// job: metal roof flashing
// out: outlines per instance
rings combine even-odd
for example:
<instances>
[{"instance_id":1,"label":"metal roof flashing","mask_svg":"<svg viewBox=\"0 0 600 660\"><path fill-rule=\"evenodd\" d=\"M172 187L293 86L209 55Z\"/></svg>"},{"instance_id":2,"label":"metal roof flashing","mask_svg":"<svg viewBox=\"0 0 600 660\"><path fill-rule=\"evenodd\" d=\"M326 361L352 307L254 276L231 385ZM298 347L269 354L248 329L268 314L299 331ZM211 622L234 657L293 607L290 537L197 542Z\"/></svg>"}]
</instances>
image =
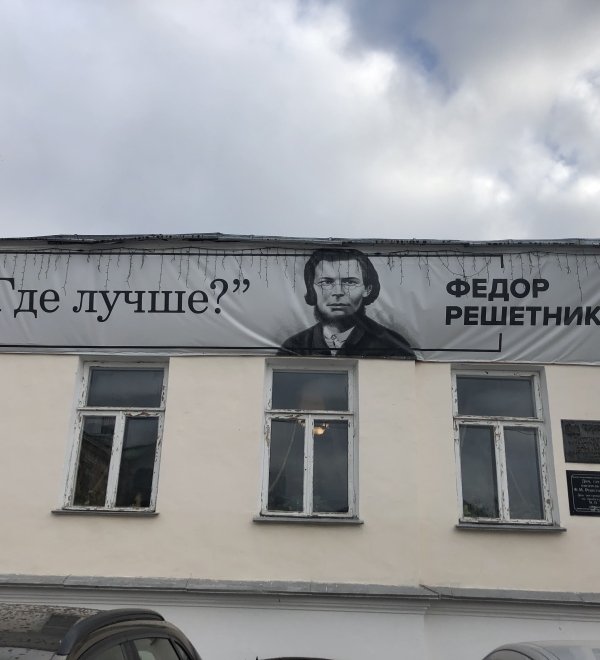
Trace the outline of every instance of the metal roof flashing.
<instances>
[{"instance_id":1,"label":"metal roof flashing","mask_svg":"<svg viewBox=\"0 0 600 660\"><path fill-rule=\"evenodd\" d=\"M190 247L226 245L235 244L268 247L286 247L292 249L298 249L305 245L330 246L336 248L355 246L370 247L374 249L378 247L419 250L501 249L518 250L546 250L553 251L569 248L600 248L600 238L595 239L577 238L516 240L512 239L481 241L430 239L355 238L343 237L295 237L223 234L223 233L92 235L54 235L0 238L0 251L18 246L45 247L72 249L97 248L102 245L107 249L143 244L149 247L167 243L171 245L178 244L180 248Z\"/></svg>"}]
</instances>

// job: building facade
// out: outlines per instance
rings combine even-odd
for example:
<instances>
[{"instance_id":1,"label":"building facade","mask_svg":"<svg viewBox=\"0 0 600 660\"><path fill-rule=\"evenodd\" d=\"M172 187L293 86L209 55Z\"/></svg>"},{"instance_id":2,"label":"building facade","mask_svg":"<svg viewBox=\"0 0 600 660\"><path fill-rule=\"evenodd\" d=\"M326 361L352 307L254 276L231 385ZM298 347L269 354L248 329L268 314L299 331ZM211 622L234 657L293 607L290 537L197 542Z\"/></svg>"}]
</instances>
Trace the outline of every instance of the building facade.
<instances>
[{"instance_id":1,"label":"building facade","mask_svg":"<svg viewBox=\"0 0 600 660\"><path fill-rule=\"evenodd\" d=\"M159 610L182 628L207 660L304 656L344 660L371 658L477 660L502 641L596 638L599 618L600 464L598 246L595 242L481 244L318 241L211 236L22 239L2 241L0 292L2 437L0 599L102 606L144 605ZM377 284L355 251L367 256L378 274ZM320 251L310 273L305 265Z\"/></svg>"}]
</instances>

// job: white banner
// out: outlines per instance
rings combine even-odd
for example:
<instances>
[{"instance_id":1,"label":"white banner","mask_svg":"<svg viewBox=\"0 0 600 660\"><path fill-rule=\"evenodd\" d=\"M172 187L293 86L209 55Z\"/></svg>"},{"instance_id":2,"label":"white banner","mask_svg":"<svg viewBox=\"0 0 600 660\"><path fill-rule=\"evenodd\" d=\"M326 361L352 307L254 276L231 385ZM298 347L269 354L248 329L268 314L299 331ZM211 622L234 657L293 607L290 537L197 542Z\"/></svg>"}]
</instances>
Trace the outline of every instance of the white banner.
<instances>
[{"instance_id":1,"label":"white banner","mask_svg":"<svg viewBox=\"0 0 600 660\"><path fill-rule=\"evenodd\" d=\"M485 253L483 248L462 253L444 252L443 246L412 253L378 245L364 250L325 249L307 244L301 248L246 247L229 251L200 249L91 250L87 253L63 250L25 250L0 254L0 350L7 352L53 352L222 353L414 358L422 360L499 361L547 363L599 363L600 354L600 267L597 256L579 251L571 253L524 251L513 253Z\"/></svg>"}]
</instances>

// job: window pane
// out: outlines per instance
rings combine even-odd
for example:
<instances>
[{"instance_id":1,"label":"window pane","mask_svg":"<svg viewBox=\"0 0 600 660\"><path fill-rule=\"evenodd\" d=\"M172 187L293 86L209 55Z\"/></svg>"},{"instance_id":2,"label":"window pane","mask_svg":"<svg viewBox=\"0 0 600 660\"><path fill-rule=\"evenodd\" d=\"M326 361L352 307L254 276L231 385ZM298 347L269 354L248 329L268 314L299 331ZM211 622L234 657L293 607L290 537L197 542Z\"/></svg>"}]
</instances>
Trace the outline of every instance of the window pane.
<instances>
[{"instance_id":1,"label":"window pane","mask_svg":"<svg viewBox=\"0 0 600 660\"><path fill-rule=\"evenodd\" d=\"M269 476L268 509L275 511L303 511L304 455L304 432L305 426L303 420L272 420L269 459Z\"/></svg>"},{"instance_id":2,"label":"window pane","mask_svg":"<svg viewBox=\"0 0 600 660\"><path fill-rule=\"evenodd\" d=\"M273 371L272 409L328 410L337 411L348 411L348 374L344 372L313 372Z\"/></svg>"},{"instance_id":3,"label":"window pane","mask_svg":"<svg viewBox=\"0 0 600 660\"><path fill-rule=\"evenodd\" d=\"M116 501L116 507L149 507L151 494L158 430L158 417L130 417L126 419Z\"/></svg>"},{"instance_id":4,"label":"window pane","mask_svg":"<svg viewBox=\"0 0 600 660\"><path fill-rule=\"evenodd\" d=\"M180 660L169 640L165 638L151 638L149 639L138 639L133 641L139 656L141 660Z\"/></svg>"},{"instance_id":5,"label":"window pane","mask_svg":"<svg viewBox=\"0 0 600 660\"><path fill-rule=\"evenodd\" d=\"M510 518L515 519L542 520L544 516L540 476L537 434L534 428L516 428L504 428L505 449L506 455Z\"/></svg>"},{"instance_id":6,"label":"window pane","mask_svg":"<svg viewBox=\"0 0 600 660\"><path fill-rule=\"evenodd\" d=\"M347 513L349 509L348 498L348 423L344 421L315 420L313 428L313 508L314 512Z\"/></svg>"},{"instance_id":7,"label":"window pane","mask_svg":"<svg viewBox=\"0 0 600 660\"><path fill-rule=\"evenodd\" d=\"M462 376L457 378L458 402L458 412L462 415L532 417L536 417L533 393L532 380L524 378L511 378Z\"/></svg>"},{"instance_id":8,"label":"window pane","mask_svg":"<svg viewBox=\"0 0 600 660\"><path fill-rule=\"evenodd\" d=\"M85 660L125 660L125 658L122 647L119 645L115 645L106 647L102 644L96 645L101 647L99 651L94 648L88 653L84 655Z\"/></svg>"},{"instance_id":9,"label":"window pane","mask_svg":"<svg viewBox=\"0 0 600 660\"><path fill-rule=\"evenodd\" d=\"M73 504L80 506L105 506L106 491L115 422L115 417L87 416L83 418L83 426L74 498Z\"/></svg>"},{"instance_id":10,"label":"window pane","mask_svg":"<svg viewBox=\"0 0 600 660\"><path fill-rule=\"evenodd\" d=\"M460 426L460 451L462 486L463 512L464 517L478 517L495 518L499 517L493 428L484 426Z\"/></svg>"},{"instance_id":11,"label":"window pane","mask_svg":"<svg viewBox=\"0 0 600 660\"><path fill-rule=\"evenodd\" d=\"M139 369L101 368L90 368L90 377L87 406L132 407L160 407L163 380L163 369Z\"/></svg>"}]
</instances>

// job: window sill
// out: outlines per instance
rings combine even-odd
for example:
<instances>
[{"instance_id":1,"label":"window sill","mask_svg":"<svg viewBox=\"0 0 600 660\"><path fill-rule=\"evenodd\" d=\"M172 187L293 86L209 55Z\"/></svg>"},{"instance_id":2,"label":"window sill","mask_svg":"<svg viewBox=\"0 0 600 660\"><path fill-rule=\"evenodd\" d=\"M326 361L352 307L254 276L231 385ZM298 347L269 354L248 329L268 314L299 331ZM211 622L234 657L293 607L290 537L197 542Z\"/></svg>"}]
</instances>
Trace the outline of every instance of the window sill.
<instances>
[{"instance_id":1,"label":"window sill","mask_svg":"<svg viewBox=\"0 0 600 660\"><path fill-rule=\"evenodd\" d=\"M364 521L356 517L350 518L342 518L310 516L280 516L258 515L253 518L253 522L258 523L289 523L306 524L329 525L363 525Z\"/></svg>"},{"instance_id":2,"label":"window sill","mask_svg":"<svg viewBox=\"0 0 600 660\"><path fill-rule=\"evenodd\" d=\"M505 532L522 532L545 533L554 533L567 532L566 528L560 526L555 524L522 524L500 523L482 523L460 522L454 527L459 530L471 531L476 530L482 531Z\"/></svg>"},{"instance_id":3,"label":"window sill","mask_svg":"<svg viewBox=\"0 0 600 660\"><path fill-rule=\"evenodd\" d=\"M153 517L158 516L158 512L147 510L140 510L108 509L96 509L74 508L63 508L61 509L54 509L50 512L55 515L82 515L87 516L91 515L110 516Z\"/></svg>"}]
</instances>

